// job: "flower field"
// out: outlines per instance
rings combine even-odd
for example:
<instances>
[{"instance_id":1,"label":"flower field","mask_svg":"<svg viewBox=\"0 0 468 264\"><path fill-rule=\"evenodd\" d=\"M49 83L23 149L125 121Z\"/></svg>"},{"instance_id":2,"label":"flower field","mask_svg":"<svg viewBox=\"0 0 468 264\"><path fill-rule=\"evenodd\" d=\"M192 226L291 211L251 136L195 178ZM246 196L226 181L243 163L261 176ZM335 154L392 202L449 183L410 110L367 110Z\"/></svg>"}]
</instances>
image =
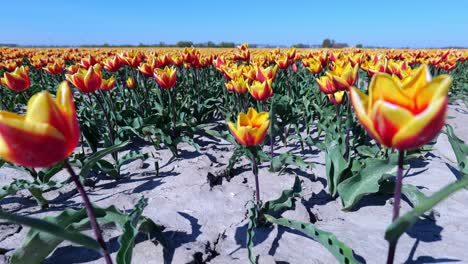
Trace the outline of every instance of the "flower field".
<instances>
[{"instance_id":1,"label":"flower field","mask_svg":"<svg viewBox=\"0 0 468 264\"><path fill-rule=\"evenodd\" d=\"M467 263L468 171L468 49L262 49L244 44L234 48L0 48L0 263L219 263Z\"/></svg>"}]
</instances>

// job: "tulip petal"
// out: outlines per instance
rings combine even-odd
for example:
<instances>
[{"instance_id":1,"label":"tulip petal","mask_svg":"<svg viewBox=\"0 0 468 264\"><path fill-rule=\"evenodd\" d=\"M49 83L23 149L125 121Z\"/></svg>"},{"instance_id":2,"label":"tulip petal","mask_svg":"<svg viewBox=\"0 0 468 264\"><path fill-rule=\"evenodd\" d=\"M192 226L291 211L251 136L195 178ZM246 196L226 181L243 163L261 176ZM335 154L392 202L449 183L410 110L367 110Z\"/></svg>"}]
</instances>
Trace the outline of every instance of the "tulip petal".
<instances>
[{"instance_id":1,"label":"tulip petal","mask_svg":"<svg viewBox=\"0 0 468 264\"><path fill-rule=\"evenodd\" d=\"M373 107L372 105L379 100L385 101L399 106L408 109L414 109L414 102L403 92L402 88L391 76L387 74L380 73L373 76L369 86L369 94L370 102L368 106L367 112L369 113Z\"/></svg>"},{"instance_id":2,"label":"tulip petal","mask_svg":"<svg viewBox=\"0 0 468 264\"><path fill-rule=\"evenodd\" d=\"M432 101L440 98L446 96L451 85L453 80L451 76L447 75L440 75L435 78L425 87L419 92L416 98L416 108L421 111L425 109Z\"/></svg>"},{"instance_id":3,"label":"tulip petal","mask_svg":"<svg viewBox=\"0 0 468 264\"><path fill-rule=\"evenodd\" d=\"M244 140L245 129L244 128L243 130L241 126L238 130L232 122L228 122L228 126L231 132L239 144L244 145L246 145L246 143Z\"/></svg>"},{"instance_id":4,"label":"tulip petal","mask_svg":"<svg viewBox=\"0 0 468 264\"><path fill-rule=\"evenodd\" d=\"M267 112L261 112L261 113L254 116L251 120L251 122L252 126L258 128L262 126L267 122L269 122L269 113Z\"/></svg>"},{"instance_id":5,"label":"tulip petal","mask_svg":"<svg viewBox=\"0 0 468 264\"><path fill-rule=\"evenodd\" d=\"M70 155L78 143L80 138L80 130L78 121L76 117L76 111L72 91L69 86L67 82L63 81L59 86L57 91L56 102L61 111L63 115L65 120L67 120L67 125L68 125L66 137L69 139L67 141L68 145L68 151Z\"/></svg>"},{"instance_id":6,"label":"tulip petal","mask_svg":"<svg viewBox=\"0 0 468 264\"><path fill-rule=\"evenodd\" d=\"M257 128L253 128L251 131L252 134L254 138L253 146L261 143L264 139L267 133L269 125L269 121L265 121L261 126Z\"/></svg>"},{"instance_id":7,"label":"tulip petal","mask_svg":"<svg viewBox=\"0 0 468 264\"><path fill-rule=\"evenodd\" d=\"M350 87L350 96L353 107L357 117L362 125L370 135L372 137L379 142L381 142L380 137L376 131L373 124L366 111L368 107L369 103L369 97L361 91L355 87Z\"/></svg>"},{"instance_id":8,"label":"tulip petal","mask_svg":"<svg viewBox=\"0 0 468 264\"><path fill-rule=\"evenodd\" d=\"M3 159L16 164L27 167L48 167L59 161L64 159L68 156L67 151L66 139L56 128L44 123L38 123L26 122L24 117L8 112L0 112L0 155Z\"/></svg>"},{"instance_id":9,"label":"tulip petal","mask_svg":"<svg viewBox=\"0 0 468 264\"><path fill-rule=\"evenodd\" d=\"M394 148L402 150L418 148L431 140L439 133L440 129L444 126L447 106L447 97L437 99L430 104L427 109L416 116L408 123L397 132L392 141Z\"/></svg>"},{"instance_id":10,"label":"tulip petal","mask_svg":"<svg viewBox=\"0 0 468 264\"><path fill-rule=\"evenodd\" d=\"M387 102L381 101L377 101L374 105L370 117L374 124L374 127L376 131L380 136L382 144L386 146L391 147L393 137L394 137L401 127L405 125L412 120L413 114L407 110L396 105Z\"/></svg>"},{"instance_id":11,"label":"tulip petal","mask_svg":"<svg viewBox=\"0 0 468 264\"><path fill-rule=\"evenodd\" d=\"M428 68L427 65L423 65L416 69L415 72L403 81L403 88L405 89L405 93L411 98L414 98L419 97L419 93L431 80L432 79Z\"/></svg>"}]
</instances>

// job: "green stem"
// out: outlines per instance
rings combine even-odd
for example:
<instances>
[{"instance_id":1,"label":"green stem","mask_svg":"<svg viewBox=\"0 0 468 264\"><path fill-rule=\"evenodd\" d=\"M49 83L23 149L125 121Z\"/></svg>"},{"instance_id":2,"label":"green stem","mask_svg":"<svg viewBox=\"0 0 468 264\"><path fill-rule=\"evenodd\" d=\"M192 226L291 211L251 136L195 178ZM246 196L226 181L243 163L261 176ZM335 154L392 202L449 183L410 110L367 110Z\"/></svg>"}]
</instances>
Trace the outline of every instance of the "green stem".
<instances>
[{"instance_id":1,"label":"green stem","mask_svg":"<svg viewBox=\"0 0 468 264\"><path fill-rule=\"evenodd\" d=\"M393 222L399 217L401 194L403 175L404 150L399 150L398 167L397 171L395 188L394 195L393 213L392 222ZM390 242L387 260L387 264L393 264L397 241L393 241L395 242Z\"/></svg>"}]
</instances>

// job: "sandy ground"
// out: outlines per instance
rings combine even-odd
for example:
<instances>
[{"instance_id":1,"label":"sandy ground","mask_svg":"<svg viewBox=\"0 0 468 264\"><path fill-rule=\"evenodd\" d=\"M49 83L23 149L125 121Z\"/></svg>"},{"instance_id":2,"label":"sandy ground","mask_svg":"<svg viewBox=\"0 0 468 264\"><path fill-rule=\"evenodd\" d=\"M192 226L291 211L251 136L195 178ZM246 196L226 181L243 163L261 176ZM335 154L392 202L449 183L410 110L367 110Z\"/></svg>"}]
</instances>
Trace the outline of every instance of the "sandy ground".
<instances>
[{"instance_id":1,"label":"sandy ground","mask_svg":"<svg viewBox=\"0 0 468 264\"><path fill-rule=\"evenodd\" d=\"M211 263L248 263L246 247L247 210L253 197L254 182L248 161L244 160L237 165L235 177L211 188L207 180L208 173L215 174L225 168L234 147L227 142L201 137L196 137L196 142L202 146L200 152L187 145L180 145L181 154L179 159L172 159L169 150L159 150L160 175L156 177L153 158L147 159L143 165L139 160L130 164L123 169L124 178L119 181L101 179L93 189L88 188L92 201L103 207L114 205L123 210L131 209L143 194L148 200L148 205L144 212L145 216L166 227L165 234L172 247L172 263L197 263L201 260ZM383 237L385 229L390 222L392 207L388 196L374 195L364 198L352 212L342 211L341 201L328 198L326 185L324 153L313 149L303 154L307 161L314 162L315 168L306 172L292 168L279 175L268 171L268 164L263 164L260 169L261 198L267 200L278 197L282 190L292 187L295 175L299 175L303 188L303 197L296 205L295 211L284 213L286 217L307 222L312 221L320 228L331 232L355 250L356 255L362 257L368 263L385 263L387 244ZM421 220L399 240L395 263L468 263L468 252L466 243L468 238L468 191L459 191L435 208L435 221ZM318 243L286 228L257 228L254 251L261 263L336 263L336 259ZM403 182L423 187L422 191L428 195L458 178L456 159L445 135L441 134L433 151L424 159L415 164ZM51 200L50 209L41 210L26 191L0 201L3 208L36 217L59 213L64 208L78 208L82 206L81 200L70 184L58 191L47 192L46 196ZM84 248L64 243L43 263L105 263L99 254ZM11 224L1 224L0 232L0 263L7 260L14 249L20 246L28 229ZM139 239L133 254L133 263L163 263L162 247L144 239ZM449 108L449 118L447 122L453 126L457 135L468 142L468 110L461 104L451 104ZM15 178L28 178L23 174L12 169L2 168L0 172L0 185L5 185ZM109 227L105 229L105 236L114 257L118 248L117 238L120 230ZM295 147L285 148L278 143L274 153L289 151L300 154L300 148ZM143 152L155 152L152 147L142 147ZM403 201L402 208L403 213L411 207ZM57 178L67 177L63 172Z\"/></svg>"}]
</instances>

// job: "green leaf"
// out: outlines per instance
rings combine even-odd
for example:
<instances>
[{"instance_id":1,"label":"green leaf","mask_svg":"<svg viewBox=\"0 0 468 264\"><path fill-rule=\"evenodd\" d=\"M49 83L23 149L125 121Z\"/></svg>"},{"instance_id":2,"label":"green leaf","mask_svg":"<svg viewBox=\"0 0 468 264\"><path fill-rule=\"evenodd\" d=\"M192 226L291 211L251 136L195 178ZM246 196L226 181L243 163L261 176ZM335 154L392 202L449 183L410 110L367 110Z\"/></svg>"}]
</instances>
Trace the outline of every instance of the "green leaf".
<instances>
[{"instance_id":1,"label":"green leaf","mask_svg":"<svg viewBox=\"0 0 468 264\"><path fill-rule=\"evenodd\" d=\"M12 195L21 190L28 189L35 189L40 191L43 192L52 188L58 188L62 187L64 183L59 183L52 181L45 183L38 182L37 180L33 181L30 181L22 179L14 179L13 182L8 185L4 186L0 188L0 200L9 195Z\"/></svg>"},{"instance_id":2,"label":"green leaf","mask_svg":"<svg viewBox=\"0 0 468 264\"><path fill-rule=\"evenodd\" d=\"M286 152L274 157L271 161L271 171L276 172L280 171L285 165L295 165L302 169L311 169L313 168L313 164L305 162L301 157L288 152Z\"/></svg>"},{"instance_id":3,"label":"green leaf","mask_svg":"<svg viewBox=\"0 0 468 264\"><path fill-rule=\"evenodd\" d=\"M455 135L453 128L449 125L447 124L446 126L447 130L446 135L447 133L448 139L449 141L455 154L461 173L465 175L468 174L468 145L462 140Z\"/></svg>"},{"instance_id":4,"label":"green leaf","mask_svg":"<svg viewBox=\"0 0 468 264\"><path fill-rule=\"evenodd\" d=\"M416 186L409 184L403 184L402 187L402 193L412 204L414 206L427 199L427 196L419 190ZM395 187L395 182L393 181L384 181L381 183L380 190L378 190L382 193L392 194L393 196Z\"/></svg>"},{"instance_id":5,"label":"green leaf","mask_svg":"<svg viewBox=\"0 0 468 264\"><path fill-rule=\"evenodd\" d=\"M66 209L59 215L54 217L46 217L42 220L28 217L10 214L0 210L0 218L2 218L31 228L27 234L22 246L15 250L10 260L10 264L30 264L39 263L49 255L64 239L80 245L96 250L100 250L100 246L94 239L90 237L75 231L73 228L69 228L71 224L79 221L87 217L86 213L84 209L78 211Z\"/></svg>"},{"instance_id":6,"label":"green leaf","mask_svg":"<svg viewBox=\"0 0 468 264\"><path fill-rule=\"evenodd\" d=\"M101 150L94 153L88 157L84 160L83 165L80 172L80 176L85 177L86 177L98 161L100 160L107 155L119 150L124 147L130 142L127 141Z\"/></svg>"},{"instance_id":7,"label":"green leaf","mask_svg":"<svg viewBox=\"0 0 468 264\"><path fill-rule=\"evenodd\" d=\"M275 218L270 215L265 215L266 220L271 223L280 225L298 231L311 238L315 241L319 243L323 246L341 263L351 264L360 263L359 261L355 259L353 252L351 248L341 241L337 239L335 235L329 232L321 230L311 223L306 223L298 221L281 218Z\"/></svg>"},{"instance_id":8,"label":"green leaf","mask_svg":"<svg viewBox=\"0 0 468 264\"><path fill-rule=\"evenodd\" d=\"M132 161L139 159L143 161L147 159L148 158L148 154L146 153L142 153L137 151L131 150L133 151L130 151L121 157L119 158L118 165L119 170L120 172L120 168L125 164Z\"/></svg>"},{"instance_id":9,"label":"green leaf","mask_svg":"<svg viewBox=\"0 0 468 264\"><path fill-rule=\"evenodd\" d=\"M118 241L120 245L119 249L117 253L116 262L119 264L129 264L131 263L134 244L136 237L138 234L138 223L143 211L147 204L146 199L142 198L133 210L129 215L127 220L123 226L123 234L119 237Z\"/></svg>"},{"instance_id":10,"label":"green leaf","mask_svg":"<svg viewBox=\"0 0 468 264\"><path fill-rule=\"evenodd\" d=\"M328 146L325 154L326 168L326 173L328 181L329 191L332 196L335 197L337 192L337 186L341 183L344 172L349 167L349 163L344 159L340 144L334 139Z\"/></svg>"},{"instance_id":11,"label":"green leaf","mask_svg":"<svg viewBox=\"0 0 468 264\"><path fill-rule=\"evenodd\" d=\"M375 193L379 191L381 181L383 180L385 174L395 174L397 167L396 161L393 159L387 160L369 159L365 161L365 167L355 175L345 180L338 185L338 192L341 198L344 210L351 209L364 195Z\"/></svg>"},{"instance_id":12,"label":"green leaf","mask_svg":"<svg viewBox=\"0 0 468 264\"><path fill-rule=\"evenodd\" d=\"M263 214L267 214L278 217L285 211L293 209L294 205L294 198L297 198L301 196L302 192L301 181L300 183L299 177L296 176L292 189L286 190L283 191L280 197L274 200L268 201L265 203L261 209Z\"/></svg>"},{"instance_id":13,"label":"green leaf","mask_svg":"<svg viewBox=\"0 0 468 264\"><path fill-rule=\"evenodd\" d=\"M130 215L120 211L114 205L107 208L93 207L95 213L98 221L99 225L103 226L109 224L116 224L123 232L124 237L118 240L122 242L125 253L121 253L125 258L131 257L131 250L129 246L133 247L134 237L130 236L127 229L128 222L131 222L133 227L134 221L138 221L137 228L138 232L146 233L151 237L156 237L159 242L165 247L167 244L162 233L164 228L156 224L150 219L141 216L141 212L146 204L146 200L142 198ZM30 264L41 263L64 239L32 228L28 233L23 245L14 252L12 256L12 264ZM65 209L65 211L56 216L50 216L46 217L42 220L59 226L67 231L77 233L76 231L87 230L91 228L89 222L85 209L77 210Z\"/></svg>"},{"instance_id":14,"label":"green leaf","mask_svg":"<svg viewBox=\"0 0 468 264\"><path fill-rule=\"evenodd\" d=\"M255 229L257 224L258 212L258 208L256 204L254 204L249 210L249 220L247 230L247 236L246 243L248 255L248 258L251 264L256 264L256 257L254 256L253 249L254 245L253 241L255 234Z\"/></svg>"},{"instance_id":15,"label":"green leaf","mask_svg":"<svg viewBox=\"0 0 468 264\"><path fill-rule=\"evenodd\" d=\"M385 234L385 239L391 243L395 243L403 233L413 225L419 218L422 215L427 211L430 210L439 203L455 192L459 190L468 186L468 176L464 176L459 180L448 185L438 191L424 200L417 204L415 206L412 210L406 213L398 218L391 224L387 228Z\"/></svg>"},{"instance_id":16,"label":"green leaf","mask_svg":"<svg viewBox=\"0 0 468 264\"><path fill-rule=\"evenodd\" d=\"M232 144L237 144L236 140L235 139L231 134L230 132L226 131L219 132L215 130L205 129L204 128L204 132L208 135L216 138L220 138L225 140Z\"/></svg>"}]
</instances>

